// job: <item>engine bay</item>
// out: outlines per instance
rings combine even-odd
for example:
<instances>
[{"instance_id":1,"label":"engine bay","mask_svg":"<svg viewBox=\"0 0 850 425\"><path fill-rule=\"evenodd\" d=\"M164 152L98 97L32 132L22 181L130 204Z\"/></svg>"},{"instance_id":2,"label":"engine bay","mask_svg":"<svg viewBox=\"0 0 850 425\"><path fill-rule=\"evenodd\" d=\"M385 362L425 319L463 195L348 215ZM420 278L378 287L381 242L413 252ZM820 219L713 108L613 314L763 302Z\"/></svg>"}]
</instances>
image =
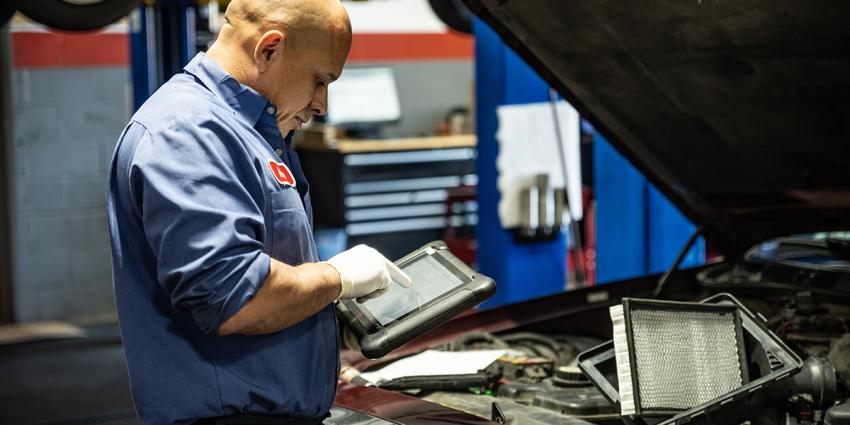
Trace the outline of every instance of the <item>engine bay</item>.
<instances>
[{"instance_id":1,"label":"engine bay","mask_svg":"<svg viewBox=\"0 0 850 425\"><path fill-rule=\"evenodd\" d=\"M677 276L679 290L671 295L678 298L689 292L692 300L719 292L731 293L762 321L762 325L789 347L803 362L798 372L767 388L758 388L761 394L736 407L731 402L718 413L701 419L711 424L744 423L763 425L838 425L850 423L850 314L849 263L843 260L845 252L821 241L780 240L759 245L738 262L717 262ZM611 402L577 366L579 354L610 340L610 320L606 309L537 322L498 332L471 331L449 341L429 348L443 351L504 350L506 354L484 371L460 381L446 376L412 382L395 382L381 387L414 395L425 400L501 423L532 424L570 424L589 423L605 425L624 422L650 425L662 422L669 417L639 417L622 416L618 405ZM756 350L748 343L749 374L752 380L776 369L774 355ZM600 323L607 323L608 333L598 331Z\"/></svg>"}]
</instances>

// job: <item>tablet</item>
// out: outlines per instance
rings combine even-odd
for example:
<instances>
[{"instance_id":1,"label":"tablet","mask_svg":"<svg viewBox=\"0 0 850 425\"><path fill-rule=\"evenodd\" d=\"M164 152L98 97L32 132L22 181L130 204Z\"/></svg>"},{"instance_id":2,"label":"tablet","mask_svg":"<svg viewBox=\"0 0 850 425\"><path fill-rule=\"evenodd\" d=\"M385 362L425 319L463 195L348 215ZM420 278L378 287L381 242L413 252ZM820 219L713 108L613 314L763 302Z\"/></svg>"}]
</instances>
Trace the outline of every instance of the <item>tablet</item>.
<instances>
[{"instance_id":1,"label":"tablet","mask_svg":"<svg viewBox=\"0 0 850 425\"><path fill-rule=\"evenodd\" d=\"M394 263L412 278L412 286L408 289L393 281L388 291L379 297L361 302L353 300L340 300L336 306L341 319L357 338L362 352L367 358L378 358L418 336L433 329L461 313L477 305L491 297L495 291L495 281L474 271L450 252L441 240L427 244Z\"/></svg>"}]
</instances>

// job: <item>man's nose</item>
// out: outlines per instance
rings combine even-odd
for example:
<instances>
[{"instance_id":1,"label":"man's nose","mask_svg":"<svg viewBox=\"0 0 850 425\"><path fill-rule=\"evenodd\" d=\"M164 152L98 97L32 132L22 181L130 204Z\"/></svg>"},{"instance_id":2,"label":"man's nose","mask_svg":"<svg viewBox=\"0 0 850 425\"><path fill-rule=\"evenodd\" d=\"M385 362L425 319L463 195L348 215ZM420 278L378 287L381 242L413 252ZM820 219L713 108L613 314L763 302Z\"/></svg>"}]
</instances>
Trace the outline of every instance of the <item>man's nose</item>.
<instances>
[{"instance_id":1,"label":"man's nose","mask_svg":"<svg viewBox=\"0 0 850 425\"><path fill-rule=\"evenodd\" d=\"M314 116L321 116L325 115L327 108L327 87L322 87L317 89L311 102L310 107L312 111Z\"/></svg>"}]
</instances>

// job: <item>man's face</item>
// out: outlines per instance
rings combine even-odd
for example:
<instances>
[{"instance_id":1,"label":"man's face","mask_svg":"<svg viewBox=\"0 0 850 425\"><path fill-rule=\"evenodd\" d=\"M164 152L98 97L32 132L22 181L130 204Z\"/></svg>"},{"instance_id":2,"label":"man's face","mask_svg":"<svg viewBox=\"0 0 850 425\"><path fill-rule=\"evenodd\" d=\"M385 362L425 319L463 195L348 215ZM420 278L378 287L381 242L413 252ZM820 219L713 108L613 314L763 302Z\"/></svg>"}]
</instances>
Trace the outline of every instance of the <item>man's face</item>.
<instances>
[{"instance_id":1,"label":"man's face","mask_svg":"<svg viewBox=\"0 0 850 425\"><path fill-rule=\"evenodd\" d=\"M281 59L274 61L266 78L273 78L270 82L273 95L269 100L277 106L277 114L278 126L284 135L290 131L299 129L314 116L326 114L327 107L328 85L339 77L342 70L350 45L350 38L345 34L326 33L322 36L314 36L309 40L298 39L298 44L284 50Z\"/></svg>"}]
</instances>

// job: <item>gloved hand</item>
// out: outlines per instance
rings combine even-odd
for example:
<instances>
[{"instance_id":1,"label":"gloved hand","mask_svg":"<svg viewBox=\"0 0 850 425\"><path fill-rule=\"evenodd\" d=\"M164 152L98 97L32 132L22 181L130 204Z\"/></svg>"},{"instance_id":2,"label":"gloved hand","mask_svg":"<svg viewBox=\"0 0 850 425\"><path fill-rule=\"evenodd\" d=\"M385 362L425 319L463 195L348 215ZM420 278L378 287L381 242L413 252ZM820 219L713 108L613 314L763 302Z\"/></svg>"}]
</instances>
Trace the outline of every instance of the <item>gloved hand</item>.
<instances>
[{"instance_id":1,"label":"gloved hand","mask_svg":"<svg viewBox=\"0 0 850 425\"><path fill-rule=\"evenodd\" d=\"M392 280L405 287L410 287L412 283L411 279L400 269L376 250L366 245L360 244L331 258L326 262L334 267L340 275L342 289L337 299L350 299L361 298L370 299L381 295L387 291Z\"/></svg>"}]
</instances>

